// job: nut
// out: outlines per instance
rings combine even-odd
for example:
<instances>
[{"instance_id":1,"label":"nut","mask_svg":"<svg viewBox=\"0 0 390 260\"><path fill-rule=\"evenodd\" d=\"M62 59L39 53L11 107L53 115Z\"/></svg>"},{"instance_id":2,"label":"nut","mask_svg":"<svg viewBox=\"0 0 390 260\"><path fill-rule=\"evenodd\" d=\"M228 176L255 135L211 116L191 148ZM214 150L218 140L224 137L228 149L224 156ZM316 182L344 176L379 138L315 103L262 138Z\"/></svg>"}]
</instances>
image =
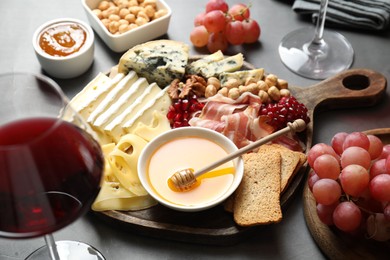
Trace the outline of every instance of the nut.
<instances>
[{"instance_id":1,"label":"nut","mask_svg":"<svg viewBox=\"0 0 390 260\"><path fill-rule=\"evenodd\" d=\"M218 94L220 94L227 97L228 95L229 89L226 87L222 87L218 92Z\"/></svg>"},{"instance_id":2,"label":"nut","mask_svg":"<svg viewBox=\"0 0 390 260\"><path fill-rule=\"evenodd\" d=\"M231 88L228 92L228 97L235 100L236 98L237 100L240 96L240 93L238 88Z\"/></svg>"},{"instance_id":3,"label":"nut","mask_svg":"<svg viewBox=\"0 0 390 260\"><path fill-rule=\"evenodd\" d=\"M237 79L231 78L229 79L225 82L224 87L227 87L228 89L237 88L240 86L240 82Z\"/></svg>"},{"instance_id":4,"label":"nut","mask_svg":"<svg viewBox=\"0 0 390 260\"><path fill-rule=\"evenodd\" d=\"M207 79L207 85L212 85L216 87L216 89L220 89L221 88L221 84L218 78L214 77L211 77Z\"/></svg>"},{"instance_id":5,"label":"nut","mask_svg":"<svg viewBox=\"0 0 390 260\"><path fill-rule=\"evenodd\" d=\"M207 86L205 90L205 96L206 98L216 95L217 91L217 89L214 85L210 84L208 85Z\"/></svg>"},{"instance_id":6,"label":"nut","mask_svg":"<svg viewBox=\"0 0 390 260\"><path fill-rule=\"evenodd\" d=\"M287 89L288 87L288 83L287 81L282 79L278 79L277 82L277 87L280 89Z\"/></svg>"},{"instance_id":7,"label":"nut","mask_svg":"<svg viewBox=\"0 0 390 260\"><path fill-rule=\"evenodd\" d=\"M277 76L273 74L270 74L266 76L264 81L266 82L269 87L274 86L278 85L277 84Z\"/></svg>"},{"instance_id":8,"label":"nut","mask_svg":"<svg viewBox=\"0 0 390 260\"><path fill-rule=\"evenodd\" d=\"M280 89L280 93L281 97L290 97L291 96L291 92L287 89Z\"/></svg>"},{"instance_id":9,"label":"nut","mask_svg":"<svg viewBox=\"0 0 390 260\"><path fill-rule=\"evenodd\" d=\"M257 83L259 87L259 89L264 91L267 92L269 88L269 87L265 81L261 80L260 79Z\"/></svg>"},{"instance_id":10,"label":"nut","mask_svg":"<svg viewBox=\"0 0 390 260\"><path fill-rule=\"evenodd\" d=\"M267 93L268 93L268 94L271 98L271 99L275 101L279 101L281 97L281 95L279 89L275 86L271 86L273 87L270 87Z\"/></svg>"},{"instance_id":11,"label":"nut","mask_svg":"<svg viewBox=\"0 0 390 260\"><path fill-rule=\"evenodd\" d=\"M268 99L270 99L268 94L267 92L263 90L259 90L258 96L259 96L263 104L264 103L269 103L270 100Z\"/></svg>"}]
</instances>

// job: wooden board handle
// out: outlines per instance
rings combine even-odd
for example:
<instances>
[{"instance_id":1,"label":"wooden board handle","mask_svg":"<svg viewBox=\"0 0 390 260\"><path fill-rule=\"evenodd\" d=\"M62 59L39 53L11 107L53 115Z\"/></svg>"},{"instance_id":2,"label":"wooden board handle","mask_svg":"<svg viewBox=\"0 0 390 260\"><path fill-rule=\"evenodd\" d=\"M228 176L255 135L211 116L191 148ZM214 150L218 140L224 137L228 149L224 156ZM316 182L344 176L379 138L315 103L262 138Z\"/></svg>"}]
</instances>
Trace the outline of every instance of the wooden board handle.
<instances>
[{"instance_id":1,"label":"wooden board handle","mask_svg":"<svg viewBox=\"0 0 390 260\"><path fill-rule=\"evenodd\" d=\"M351 69L340 73L332 77L310 87L304 88L296 88L296 90L293 94L299 101L305 103L308 109L314 112L314 110L327 110L346 107L354 107L373 106L382 97L385 91L387 84L386 78L381 74L372 70L366 69Z\"/></svg>"}]
</instances>

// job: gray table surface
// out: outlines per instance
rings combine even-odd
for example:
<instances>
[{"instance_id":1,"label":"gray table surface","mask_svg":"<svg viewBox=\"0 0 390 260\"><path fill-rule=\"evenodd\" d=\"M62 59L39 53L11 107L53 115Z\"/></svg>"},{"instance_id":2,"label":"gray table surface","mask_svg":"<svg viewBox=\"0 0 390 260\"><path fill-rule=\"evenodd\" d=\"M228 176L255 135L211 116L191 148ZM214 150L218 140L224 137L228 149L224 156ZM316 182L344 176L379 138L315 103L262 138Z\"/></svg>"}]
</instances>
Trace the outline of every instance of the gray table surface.
<instances>
[{"instance_id":1,"label":"gray table surface","mask_svg":"<svg viewBox=\"0 0 390 260\"><path fill-rule=\"evenodd\" d=\"M147 237L107 225L92 215L86 215L69 226L55 233L55 240L69 240L74 239L89 243L99 249L107 259L117 260L126 259L325 259L324 255L313 240L305 222L302 205L302 193L298 192L291 204L284 212L283 221L279 224L260 229L247 239L236 245L226 247L197 245ZM88 21L79 0L1 0L0 5L1 15L0 24L0 66L1 72L25 71L35 73L43 73L34 53L31 41L34 30L43 23L51 19L62 17L70 17ZM306 20L302 19L292 11L289 1L264 0L260 1L252 1L251 15L260 23L262 30L260 42L252 46L230 48L229 53L243 52L247 61L258 67L262 67L295 85L305 87L319 82L300 77L289 71L279 60L277 49L279 43L283 36L294 29L306 26L313 26ZM387 89L387 95L380 103L373 107L361 109L347 109L317 113L315 117L314 136L313 143L328 142L336 132L343 131L350 132L390 126L390 114L389 89ZM383 32L372 32L336 29L351 41L355 53L354 68L367 68L375 70L390 78L390 30ZM165 0L174 11L166 38L185 42L190 44L189 37L195 15L203 11L207 0ZM117 63L122 53L113 53L97 35L95 46L95 59L91 68L79 78L64 80L54 79L70 98L100 72L105 71ZM23 259L36 248L44 244L43 238L16 240L0 238L0 259L8 260ZM203 52L191 47L191 54L205 54ZM243 2L230 0L229 4Z\"/></svg>"}]
</instances>

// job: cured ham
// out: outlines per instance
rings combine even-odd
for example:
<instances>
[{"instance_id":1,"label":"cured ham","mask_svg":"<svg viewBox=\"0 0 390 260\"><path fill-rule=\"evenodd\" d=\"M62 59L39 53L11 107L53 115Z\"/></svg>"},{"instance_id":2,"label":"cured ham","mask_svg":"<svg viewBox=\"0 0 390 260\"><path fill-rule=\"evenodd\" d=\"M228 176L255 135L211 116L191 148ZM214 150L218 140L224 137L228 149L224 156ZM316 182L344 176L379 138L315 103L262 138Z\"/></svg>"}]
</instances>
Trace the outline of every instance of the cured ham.
<instances>
[{"instance_id":1,"label":"cured ham","mask_svg":"<svg viewBox=\"0 0 390 260\"><path fill-rule=\"evenodd\" d=\"M232 140L239 148L245 146L251 142L268 135L274 131L273 127L267 124L266 123L267 118L258 116L259 109L261 108L261 101L259 97L249 93L244 93L239 99L235 100L220 95L216 95L208 99L206 104L201 112L198 116L192 118L189 123L192 126L205 127L220 132Z\"/></svg>"}]
</instances>

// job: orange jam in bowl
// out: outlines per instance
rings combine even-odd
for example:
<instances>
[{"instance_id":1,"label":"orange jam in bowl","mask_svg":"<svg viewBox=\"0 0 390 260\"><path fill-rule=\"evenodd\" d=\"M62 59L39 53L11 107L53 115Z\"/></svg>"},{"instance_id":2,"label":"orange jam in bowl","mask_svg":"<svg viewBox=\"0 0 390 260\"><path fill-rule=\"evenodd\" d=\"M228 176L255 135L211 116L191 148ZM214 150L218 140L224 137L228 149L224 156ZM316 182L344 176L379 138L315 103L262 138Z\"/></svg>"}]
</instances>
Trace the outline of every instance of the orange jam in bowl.
<instances>
[{"instance_id":1,"label":"orange jam in bowl","mask_svg":"<svg viewBox=\"0 0 390 260\"><path fill-rule=\"evenodd\" d=\"M138 174L141 182L150 195L162 204L171 208L182 211L197 211L206 209L215 206L231 195L238 186L242 178L243 172L243 163L241 158L230 161L216 168L217 169L231 169L223 174L204 174L196 179L200 183L190 190L180 191L172 189L168 183L169 178L177 171L188 168L192 168L196 171L220 159L237 150L237 147L226 137L219 133L208 129L195 127L187 127L171 130L162 134L153 140L145 147L140 156L138 163Z\"/></svg>"},{"instance_id":2,"label":"orange jam in bowl","mask_svg":"<svg viewBox=\"0 0 390 260\"><path fill-rule=\"evenodd\" d=\"M59 22L61 23L56 23L49 26L42 31L39 37L39 45L43 51L52 56L64 57L75 53L79 51L84 45L86 41L87 35L86 31L80 24L72 22Z\"/></svg>"}]
</instances>

